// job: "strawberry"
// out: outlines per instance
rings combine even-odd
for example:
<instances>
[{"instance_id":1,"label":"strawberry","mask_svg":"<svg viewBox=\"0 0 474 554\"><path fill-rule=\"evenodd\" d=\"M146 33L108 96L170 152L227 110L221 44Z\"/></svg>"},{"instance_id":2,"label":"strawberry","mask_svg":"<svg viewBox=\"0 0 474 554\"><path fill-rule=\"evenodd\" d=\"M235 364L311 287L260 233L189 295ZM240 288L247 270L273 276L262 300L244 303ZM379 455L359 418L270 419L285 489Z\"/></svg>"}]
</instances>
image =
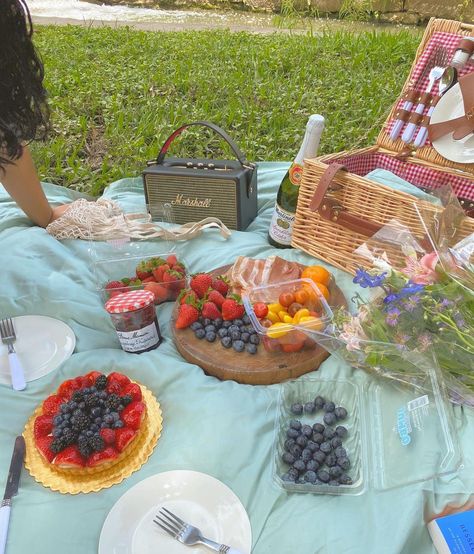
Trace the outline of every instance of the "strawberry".
<instances>
[{"instance_id":1,"label":"strawberry","mask_svg":"<svg viewBox=\"0 0 474 554\"><path fill-rule=\"evenodd\" d=\"M125 291L123 282L117 281L111 281L105 285L105 289L107 293L107 298L111 298L118 295Z\"/></svg>"},{"instance_id":2,"label":"strawberry","mask_svg":"<svg viewBox=\"0 0 474 554\"><path fill-rule=\"evenodd\" d=\"M113 429L108 428L104 428L99 431L100 435L106 444L107 445L112 445L115 443L116 435L116 431Z\"/></svg>"},{"instance_id":3,"label":"strawberry","mask_svg":"<svg viewBox=\"0 0 474 554\"><path fill-rule=\"evenodd\" d=\"M121 418L125 425L133 429L138 429L144 416L145 412L145 405L142 401L138 402L135 401L126 406L121 413Z\"/></svg>"},{"instance_id":4,"label":"strawberry","mask_svg":"<svg viewBox=\"0 0 474 554\"><path fill-rule=\"evenodd\" d=\"M178 316L175 325L176 329L183 329L189 327L193 323L198 320L199 316L199 312L197 308L193 305L187 303L180 305L178 311Z\"/></svg>"},{"instance_id":5,"label":"strawberry","mask_svg":"<svg viewBox=\"0 0 474 554\"><path fill-rule=\"evenodd\" d=\"M169 266L171 268L176 265L177 261L177 259L176 255L172 254L166 258L166 262Z\"/></svg>"},{"instance_id":6,"label":"strawberry","mask_svg":"<svg viewBox=\"0 0 474 554\"><path fill-rule=\"evenodd\" d=\"M219 319L223 316L222 315L219 309L215 303L210 301L206 301L203 305L201 312L202 317L212 319L212 320Z\"/></svg>"},{"instance_id":7,"label":"strawberry","mask_svg":"<svg viewBox=\"0 0 474 554\"><path fill-rule=\"evenodd\" d=\"M186 273L186 270L184 265L180 263L176 263L172 268L173 270L178 272L184 277Z\"/></svg>"},{"instance_id":8,"label":"strawberry","mask_svg":"<svg viewBox=\"0 0 474 554\"><path fill-rule=\"evenodd\" d=\"M129 378L124 375L120 374L116 372L112 372L108 377L106 390L110 393L121 394L121 391L130 384Z\"/></svg>"},{"instance_id":9,"label":"strawberry","mask_svg":"<svg viewBox=\"0 0 474 554\"><path fill-rule=\"evenodd\" d=\"M167 285L170 290L176 292L182 289L184 285L182 274L173 270L166 270L163 275L163 283Z\"/></svg>"},{"instance_id":10,"label":"strawberry","mask_svg":"<svg viewBox=\"0 0 474 554\"><path fill-rule=\"evenodd\" d=\"M54 464L62 468L66 468L83 467L85 463L77 447L72 445L67 447L63 451L59 452L54 460Z\"/></svg>"},{"instance_id":11,"label":"strawberry","mask_svg":"<svg viewBox=\"0 0 474 554\"><path fill-rule=\"evenodd\" d=\"M117 451L112 447L110 446L99 452L94 452L89 458L86 465L89 467L94 467L99 465L106 461L114 460L118 455Z\"/></svg>"},{"instance_id":12,"label":"strawberry","mask_svg":"<svg viewBox=\"0 0 474 554\"><path fill-rule=\"evenodd\" d=\"M59 396L62 396L68 400L71 398L74 391L79 389L80 387L76 385L78 384L72 379L63 382L60 386L57 392Z\"/></svg>"},{"instance_id":13,"label":"strawberry","mask_svg":"<svg viewBox=\"0 0 474 554\"><path fill-rule=\"evenodd\" d=\"M147 266L148 270L152 272L152 271L165 263L164 259L160 257L153 257L148 260L147 261Z\"/></svg>"},{"instance_id":14,"label":"strawberry","mask_svg":"<svg viewBox=\"0 0 474 554\"><path fill-rule=\"evenodd\" d=\"M79 376L75 378L74 377L73 381L75 385L78 390L84 388L88 386L87 381L81 376Z\"/></svg>"},{"instance_id":15,"label":"strawberry","mask_svg":"<svg viewBox=\"0 0 474 554\"><path fill-rule=\"evenodd\" d=\"M166 270L166 265L168 264L163 264L152 270L153 276L156 281L156 282L161 283L163 279L163 275Z\"/></svg>"},{"instance_id":16,"label":"strawberry","mask_svg":"<svg viewBox=\"0 0 474 554\"><path fill-rule=\"evenodd\" d=\"M211 287L221 293L224 297L227 295L229 288L229 282L226 276L221 275L212 280Z\"/></svg>"},{"instance_id":17,"label":"strawberry","mask_svg":"<svg viewBox=\"0 0 474 554\"><path fill-rule=\"evenodd\" d=\"M263 302L258 302L253 305L254 312L257 318L261 319L266 317L268 313L268 306Z\"/></svg>"},{"instance_id":18,"label":"strawberry","mask_svg":"<svg viewBox=\"0 0 474 554\"><path fill-rule=\"evenodd\" d=\"M144 279L142 279L142 284L151 283L149 282L153 283L156 282L155 278L152 276Z\"/></svg>"},{"instance_id":19,"label":"strawberry","mask_svg":"<svg viewBox=\"0 0 474 554\"><path fill-rule=\"evenodd\" d=\"M53 440L53 436L43 436L36 438L35 442L37 448L41 454L48 462L52 462L56 455L51 451L49 447Z\"/></svg>"},{"instance_id":20,"label":"strawberry","mask_svg":"<svg viewBox=\"0 0 474 554\"><path fill-rule=\"evenodd\" d=\"M64 398L54 394L45 399L43 403L43 415L55 415L59 412L59 408L61 404L68 401Z\"/></svg>"},{"instance_id":21,"label":"strawberry","mask_svg":"<svg viewBox=\"0 0 474 554\"><path fill-rule=\"evenodd\" d=\"M154 300L155 304L158 304L164 302L168 299L168 290L161 284L157 282L150 282L145 284L144 289L153 293L154 295Z\"/></svg>"},{"instance_id":22,"label":"strawberry","mask_svg":"<svg viewBox=\"0 0 474 554\"><path fill-rule=\"evenodd\" d=\"M198 298L195 292L191 289L183 289L180 293L178 297L179 303L182 304L188 303L193 305L197 304Z\"/></svg>"},{"instance_id":23,"label":"strawberry","mask_svg":"<svg viewBox=\"0 0 474 554\"><path fill-rule=\"evenodd\" d=\"M101 375L102 375L100 372L96 371L91 371L83 377L83 382L85 387L91 387L95 385L95 382L97 378Z\"/></svg>"},{"instance_id":24,"label":"strawberry","mask_svg":"<svg viewBox=\"0 0 474 554\"><path fill-rule=\"evenodd\" d=\"M148 261L147 260L143 260L137 265L136 270L136 275L138 279L142 280L151 277L152 275L149 265Z\"/></svg>"},{"instance_id":25,"label":"strawberry","mask_svg":"<svg viewBox=\"0 0 474 554\"><path fill-rule=\"evenodd\" d=\"M219 291L215 290L211 290L208 295L207 297L209 301L214 303L219 308L221 308L223 303L225 300L225 298Z\"/></svg>"},{"instance_id":26,"label":"strawberry","mask_svg":"<svg viewBox=\"0 0 474 554\"><path fill-rule=\"evenodd\" d=\"M139 385L135 383L131 383L126 387L124 388L122 393L121 396L123 396L128 395L132 397L133 401L138 401L142 400L142 394L141 389Z\"/></svg>"},{"instance_id":27,"label":"strawberry","mask_svg":"<svg viewBox=\"0 0 474 554\"><path fill-rule=\"evenodd\" d=\"M212 284L212 277L208 274L204 273L200 273L193 276L190 283L191 288L195 291L199 298L203 298Z\"/></svg>"},{"instance_id":28,"label":"strawberry","mask_svg":"<svg viewBox=\"0 0 474 554\"><path fill-rule=\"evenodd\" d=\"M117 429L116 434L116 448L118 452L122 452L127 446L135 437L138 432L134 430L126 427Z\"/></svg>"},{"instance_id":29,"label":"strawberry","mask_svg":"<svg viewBox=\"0 0 474 554\"><path fill-rule=\"evenodd\" d=\"M34 436L36 440L39 437L46 436L50 434L52 430L53 426L53 415L41 415L36 418L34 424Z\"/></svg>"},{"instance_id":30,"label":"strawberry","mask_svg":"<svg viewBox=\"0 0 474 554\"><path fill-rule=\"evenodd\" d=\"M244 315L245 311L244 307L240 302L240 297L236 295L232 295L232 297L226 298L222 306L222 316L224 320L228 320L239 319Z\"/></svg>"}]
</instances>

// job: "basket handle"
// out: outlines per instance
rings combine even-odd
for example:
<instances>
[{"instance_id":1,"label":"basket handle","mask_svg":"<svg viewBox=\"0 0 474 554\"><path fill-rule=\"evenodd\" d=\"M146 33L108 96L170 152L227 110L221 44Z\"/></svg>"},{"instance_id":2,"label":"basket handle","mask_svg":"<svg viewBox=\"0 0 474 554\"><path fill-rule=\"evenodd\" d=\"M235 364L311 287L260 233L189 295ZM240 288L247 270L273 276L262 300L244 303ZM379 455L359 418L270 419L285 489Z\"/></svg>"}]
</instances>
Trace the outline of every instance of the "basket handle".
<instances>
[{"instance_id":1,"label":"basket handle","mask_svg":"<svg viewBox=\"0 0 474 554\"><path fill-rule=\"evenodd\" d=\"M344 164L334 163L327 167L320 180L310 203L310 209L319 213L321 217L327 220L338 224L348 229L365 236L372 236L381 229L383 225L357 216L349 213L345 209L336 199L332 198L326 197L327 190L332 191L339 190L342 186L332 181L340 170L348 171Z\"/></svg>"}]
</instances>

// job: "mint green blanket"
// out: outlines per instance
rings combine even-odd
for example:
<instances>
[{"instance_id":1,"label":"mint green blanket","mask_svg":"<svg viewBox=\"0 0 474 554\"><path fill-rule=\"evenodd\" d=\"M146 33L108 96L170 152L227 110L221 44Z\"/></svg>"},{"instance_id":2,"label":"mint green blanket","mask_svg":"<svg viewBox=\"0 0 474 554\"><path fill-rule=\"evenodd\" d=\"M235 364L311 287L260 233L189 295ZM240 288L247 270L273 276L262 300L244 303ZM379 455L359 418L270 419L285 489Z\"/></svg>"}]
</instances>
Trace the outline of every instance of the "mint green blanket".
<instances>
[{"instance_id":1,"label":"mint green blanket","mask_svg":"<svg viewBox=\"0 0 474 554\"><path fill-rule=\"evenodd\" d=\"M142 469L120 484L99 493L73 496L52 492L34 481L27 472L23 472L19 496L14 499L7 554L92 554L96 552L102 524L109 511L122 494L138 482L158 472L176 469L189 469L208 473L231 487L246 507L252 526L254 554L340 554L345 553L376 554L428 554L434 551L423 521L424 500L440 509L457 492L462 500L474 490L473 474L474 460L474 419L472 411L456 409L455 414L464 449L465 467L462 473L384 492L370 491L360 496L330 496L287 494L272 484L271 461L276 403L279 386L247 386L206 376L200 368L184 361L173 346L169 326L171 303L159 308L159 320L166 340L159 349L139 356L124 353L119 347L112 325L94 288L87 241L57 242L42 229L31 226L2 189L0 193L0 249L2 261L0 315L42 314L61 319L71 326L77 337L76 352L57 371L29 384L26 391L19 393L0 385L0 488L4 486L15 436L21 433L27 419L38 404L65 379L96 369L109 371L121 370L150 388L161 403L164 419L163 433L152 456ZM274 254L307 263L315 260L296 250L277 251L269 246L266 237L278 185L288 164L264 163L259 166L259 216L246 232L236 232L225 242L216 231L207 231L200 237L184 244L177 243L177 251L194 273L232 262L240 254L261 258ZM143 193L140 179L128 179L112 184L103 195L129 208L143 206ZM360 370L353 370L342 362L330 358L320 367L319 374L328 378L346 378L366 385L370 377ZM59 187L44 185L49 200L59 203L72 200L79 195ZM350 276L334 269L337 281L350 298L354 286Z\"/></svg>"}]
</instances>

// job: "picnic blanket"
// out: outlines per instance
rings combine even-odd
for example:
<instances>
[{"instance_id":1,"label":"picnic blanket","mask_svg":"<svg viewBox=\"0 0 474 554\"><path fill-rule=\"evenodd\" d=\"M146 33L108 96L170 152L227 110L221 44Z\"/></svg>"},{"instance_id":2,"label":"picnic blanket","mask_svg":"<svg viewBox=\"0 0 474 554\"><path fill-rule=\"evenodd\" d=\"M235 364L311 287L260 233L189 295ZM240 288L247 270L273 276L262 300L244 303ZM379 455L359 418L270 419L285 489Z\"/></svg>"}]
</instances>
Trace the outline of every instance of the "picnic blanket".
<instances>
[{"instance_id":1,"label":"picnic blanket","mask_svg":"<svg viewBox=\"0 0 474 554\"><path fill-rule=\"evenodd\" d=\"M169 325L172 304L160 306L157 314L166 341L156 350L138 356L121 351L110 320L95 289L87 241L56 241L41 228L33 227L4 191L0 188L0 248L2 264L0 295L0 314L12 316L38 314L59 318L72 327L78 339L75 353L57 371L29 384L26 391L20 393L0 384L0 490L5 484L14 440L37 405L64 380L93 370L123 371L152 390L161 404L164 421L163 433L152 456L142 468L120 484L97 493L72 496L53 492L39 484L25 471L22 476L19 496L14 499L7 550L8 554L45 553L90 554L97 552L100 531L108 512L124 492L140 481L159 472L177 469L188 469L208 473L228 485L240 498L248 513L252 528L254 554L379 553L427 554L435 552L423 522L423 508L425 501L440 509L456 493L465 498L474 491L474 411L453 407L464 454L464 469L459 473L383 492L371 490L359 496L339 496L285 493L272 482L272 447L274 439L274 423L279 386L250 386L206 376L200 368L183 360L173 345ZM278 251L269 246L266 238L278 185L289 164L263 163L259 165L259 215L245 232L234 232L226 242L216 231L206 231L198 238L186 243L176 243L176 250L193 272L204 271L232 262L239 255L265 258L273 253L305 264L316 261L295 249ZM144 208L141 179L125 179L110 185L103 197L115 200L129 210ZM365 385L372 378L361 370L355 370L331 356L319 369L319 374L331 378L346 378ZM80 195L60 187L44 184L49 201L56 203L71 201ZM349 274L332 269L339 284L349 299L354 288Z\"/></svg>"}]
</instances>

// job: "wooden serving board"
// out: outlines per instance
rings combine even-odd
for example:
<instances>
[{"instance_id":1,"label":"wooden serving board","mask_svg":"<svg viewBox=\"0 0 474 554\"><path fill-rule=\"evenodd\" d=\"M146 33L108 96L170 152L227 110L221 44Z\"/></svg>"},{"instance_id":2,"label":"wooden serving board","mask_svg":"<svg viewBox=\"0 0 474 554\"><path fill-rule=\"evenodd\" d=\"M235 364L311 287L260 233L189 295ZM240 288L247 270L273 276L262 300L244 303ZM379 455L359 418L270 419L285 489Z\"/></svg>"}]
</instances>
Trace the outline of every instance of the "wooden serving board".
<instances>
[{"instance_id":1,"label":"wooden serving board","mask_svg":"<svg viewBox=\"0 0 474 554\"><path fill-rule=\"evenodd\" d=\"M172 316L171 327L175 344L180 354L188 361L201 367L206 374L214 376L222 380L233 380L241 384L262 385L275 384L289 379L293 379L317 369L320 365L330 354L318 345L314 349L301 351L296 353L270 352L266 351L262 344L259 345L257 354L253 355L246 352L237 352L231 348L226 350L220 343L219 337L214 343L209 343L204 339L200 340L195 337L193 331L189 329L180 330L175 328L175 322L177 315L178 305L176 302ZM331 293L330 303L332 307L346 305L346 300L341 290L334 284L330 289ZM210 273L215 276L225 273L230 266L228 265L214 270Z\"/></svg>"}]
</instances>

